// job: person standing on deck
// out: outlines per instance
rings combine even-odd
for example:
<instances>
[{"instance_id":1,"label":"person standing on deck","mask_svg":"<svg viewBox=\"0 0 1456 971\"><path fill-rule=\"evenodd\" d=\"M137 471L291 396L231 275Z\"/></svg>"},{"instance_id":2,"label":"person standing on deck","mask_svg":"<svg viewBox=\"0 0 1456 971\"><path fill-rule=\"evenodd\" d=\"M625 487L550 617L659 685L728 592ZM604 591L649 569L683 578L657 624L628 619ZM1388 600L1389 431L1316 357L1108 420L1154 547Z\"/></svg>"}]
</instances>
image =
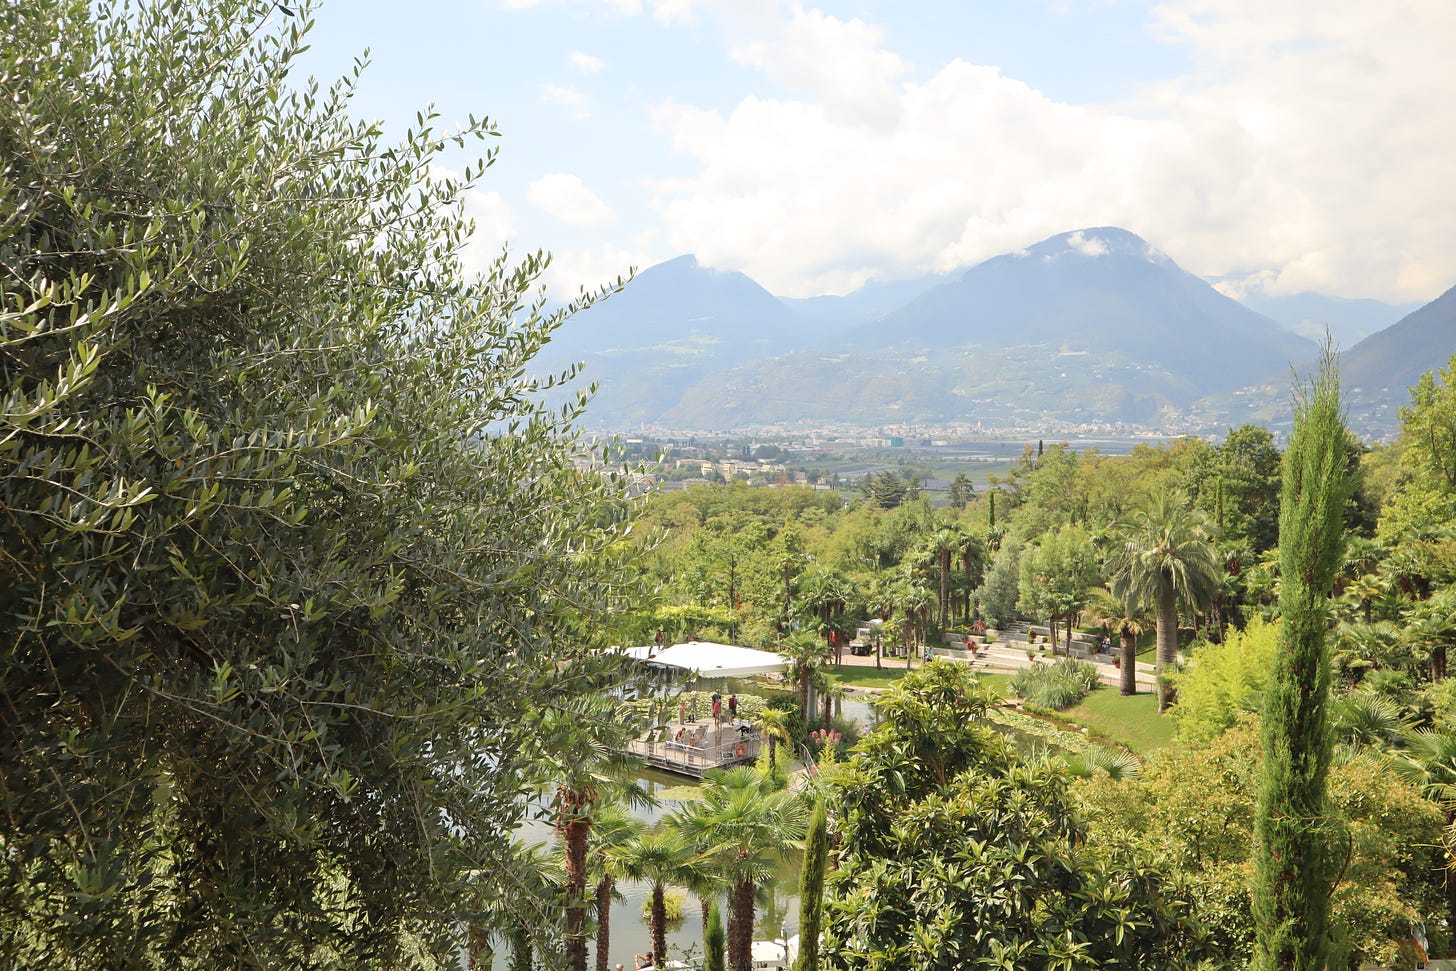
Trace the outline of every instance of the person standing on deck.
<instances>
[{"instance_id":1,"label":"person standing on deck","mask_svg":"<svg viewBox=\"0 0 1456 971\"><path fill-rule=\"evenodd\" d=\"M721 726L721 720L722 702L721 695L715 692L712 697L712 715L714 720L715 726Z\"/></svg>"},{"instance_id":2,"label":"person standing on deck","mask_svg":"<svg viewBox=\"0 0 1456 971\"><path fill-rule=\"evenodd\" d=\"M728 700L728 705L729 719L730 723L735 722L737 717L737 704L736 693L732 693Z\"/></svg>"}]
</instances>

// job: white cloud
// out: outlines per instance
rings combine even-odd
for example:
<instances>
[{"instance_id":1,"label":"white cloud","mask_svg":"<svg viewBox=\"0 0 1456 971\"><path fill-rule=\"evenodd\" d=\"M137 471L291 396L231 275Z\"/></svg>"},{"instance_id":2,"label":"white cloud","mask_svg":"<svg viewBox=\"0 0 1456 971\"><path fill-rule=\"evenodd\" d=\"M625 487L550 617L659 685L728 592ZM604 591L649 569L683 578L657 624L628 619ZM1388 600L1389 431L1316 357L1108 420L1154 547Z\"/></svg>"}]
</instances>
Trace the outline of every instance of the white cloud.
<instances>
[{"instance_id":1,"label":"white cloud","mask_svg":"<svg viewBox=\"0 0 1456 971\"><path fill-rule=\"evenodd\" d=\"M660 261L641 249L605 243L591 246L553 250L550 264L542 279L555 300L573 299L584 287L589 293L611 285L619 278L625 278L634 269L639 270Z\"/></svg>"},{"instance_id":2,"label":"white cloud","mask_svg":"<svg viewBox=\"0 0 1456 971\"><path fill-rule=\"evenodd\" d=\"M567 85L546 84L541 87L541 99L547 103L559 105L564 108L575 118L584 119L590 116L589 107L590 103L588 98L580 89Z\"/></svg>"},{"instance_id":3,"label":"white cloud","mask_svg":"<svg viewBox=\"0 0 1456 971\"><path fill-rule=\"evenodd\" d=\"M1068 238L1068 246L1085 256L1094 257L1105 255L1110 251L1107 244L1101 237L1094 236L1087 237L1081 229L1070 234Z\"/></svg>"},{"instance_id":4,"label":"white cloud","mask_svg":"<svg viewBox=\"0 0 1456 971\"><path fill-rule=\"evenodd\" d=\"M600 58L580 51L572 50L568 56L570 66L579 73L587 75L594 75L600 73L606 66L606 62Z\"/></svg>"},{"instance_id":5,"label":"white cloud","mask_svg":"<svg viewBox=\"0 0 1456 971\"><path fill-rule=\"evenodd\" d=\"M473 232L461 255L463 268L469 274L488 273L505 248L516 237L517 227L513 210L499 192L483 190L477 187L465 191L461 198L463 216L473 223ZM462 180L464 174L448 167L433 166L430 173L433 178Z\"/></svg>"},{"instance_id":6,"label":"white cloud","mask_svg":"<svg viewBox=\"0 0 1456 971\"><path fill-rule=\"evenodd\" d=\"M566 6L591 12L601 12L614 16L638 16L645 12L642 0L500 0L501 8L507 10L524 10L547 6ZM707 0L649 0L654 19L665 24L688 21L693 19L696 9Z\"/></svg>"},{"instance_id":7,"label":"white cloud","mask_svg":"<svg viewBox=\"0 0 1456 971\"><path fill-rule=\"evenodd\" d=\"M525 196L533 204L557 220L581 227L596 227L612 222L616 218L611 209L574 174L551 173L530 182Z\"/></svg>"},{"instance_id":8,"label":"white cloud","mask_svg":"<svg viewBox=\"0 0 1456 971\"><path fill-rule=\"evenodd\" d=\"M1270 293L1308 289L1400 299L1429 298L1451 284L1456 271L1447 254L1456 194L1448 163L1456 152L1456 127L1448 125L1456 68L1446 49L1456 33L1456 4L1435 0L1378 5L1362 0L1328 0L1316 18L1302 0L1167 0L1153 11L1157 36L1188 48L1195 71L1152 86L1121 107L1060 103L994 68L955 61L915 75L874 26L792 6L777 27L731 47L734 58L769 75L791 93L785 98L748 97L726 112L670 102L657 108L656 121L698 168L691 178L657 184L655 202L674 250L697 253L707 264L744 270L776 292L797 295L846 289L860 279L958 267L1079 226L1119 225L1139 233L1193 272L1233 279L1253 275Z\"/></svg>"},{"instance_id":9,"label":"white cloud","mask_svg":"<svg viewBox=\"0 0 1456 971\"><path fill-rule=\"evenodd\" d=\"M897 102L899 79L909 71L909 65L894 53L879 47L883 30L859 20L842 21L816 10L805 11L796 4L790 21L769 39L757 39L737 46L730 52L736 61L759 69L786 87L816 99L845 121L859 120L863 124L885 124L893 117Z\"/></svg>"},{"instance_id":10,"label":"white cloud","mask_svg":"<svg viewBox=\"0 0 1456 971\"><path fill-rule=\"evenodd\" d=\"M696 8L700 5L699 0L653 0L652 5L654 18L657 22L665 24L682 23L690 22L695 19Z\"/></svg>"}]
</instances>

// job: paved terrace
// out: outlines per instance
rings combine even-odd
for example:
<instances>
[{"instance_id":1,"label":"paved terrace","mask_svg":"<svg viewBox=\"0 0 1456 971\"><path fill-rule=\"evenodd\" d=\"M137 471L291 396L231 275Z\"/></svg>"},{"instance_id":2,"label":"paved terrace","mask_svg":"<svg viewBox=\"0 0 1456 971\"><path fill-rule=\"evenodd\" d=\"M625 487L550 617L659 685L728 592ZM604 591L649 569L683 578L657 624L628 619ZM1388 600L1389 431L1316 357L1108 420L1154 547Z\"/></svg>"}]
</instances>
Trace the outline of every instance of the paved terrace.
<instances>
[{"instance_id":1,"label":"paved terrace","mask_svg":"<svg viewBox=\"0 0 1456 971\"><path fill-rule=\"evenodd\" d=\"M1060 653L1043 657L1042 651L1048 649L1046 627L1030 627L987 632L992 642L987 644L984 636L972 636L970 644L948 634L945 643L934 648L934 656L952 659L991 673L1014 673L1031 665L1052 663L1062 657ZM1119 652L1115 642L1112 655L1095 653L1095 640L1074 635L1072 656L1096 666L1102 683L1114 687L1120 686L1121 672L1116 662ZM1136 666L1136 684L1139 692L1152 692L1155 688L1155 670L1152 664L1138 662ZM854 656L847 650L842 653L844 666L875 667L875 656ZM889 669L904 668L905 658L886 656L882 659L882 666ZM1031 659L1027 655L1029 637L1034 633L1038 636ZM922 663L918 657L913 663L916 668Z\"/></svg>"}]
</instances>

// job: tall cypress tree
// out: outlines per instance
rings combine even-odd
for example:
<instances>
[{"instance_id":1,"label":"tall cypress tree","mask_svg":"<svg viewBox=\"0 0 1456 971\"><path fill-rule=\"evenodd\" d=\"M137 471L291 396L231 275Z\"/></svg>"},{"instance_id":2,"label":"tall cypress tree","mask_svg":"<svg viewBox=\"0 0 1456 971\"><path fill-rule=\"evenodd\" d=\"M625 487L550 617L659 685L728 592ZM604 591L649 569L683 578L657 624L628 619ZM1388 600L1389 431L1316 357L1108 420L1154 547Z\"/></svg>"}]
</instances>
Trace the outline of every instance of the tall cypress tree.
<instances>
[{"instance_id":1,"label":"tall cypress tree","mask_svg":"<svg viewBox=\"0 0 1456 971\"><path fill-rule=\"evenodd\" d=\"M828 850L827 824L825 808L821 799L816 805L810 820L806 838L800 893L800 950L795 967L797 971L819 971L819 946L823 892Z\"/></svg>"},{"instance_id":2,"label":"tall cypress tree","mask_svg":"<svg viewBox=\"0 0 1456 971\"><path fill-rule=\"evenodd\" d=\"M1326 806L1326 782L1331 746L1328 726L1329 660L1325 642L1329 598L1340 555L1343 511L1351 487L1346 469L1346 438L1335 358L1327 343L1317 378L1296 389L1294 428L1283 469L1279 539L1282 575L1280 648L1265 695L1262 732L1262 776L1256 821L1254 908L1257 971L1324 971L1328 949L1329 898L1333 885L1334 856Z\"/></svg>"},{"instance_id":3,"label":"tall cypress tree","mask_svg":"<svg viewBox=\"0 0 1456 971\"><path fill-rule=\"evenodd\" d=\"M720 909L716 895L710 900L705 929L705 956L704 965L705 971L726 971L725 951L726 937Z\"/></svg>"}]
</instances>

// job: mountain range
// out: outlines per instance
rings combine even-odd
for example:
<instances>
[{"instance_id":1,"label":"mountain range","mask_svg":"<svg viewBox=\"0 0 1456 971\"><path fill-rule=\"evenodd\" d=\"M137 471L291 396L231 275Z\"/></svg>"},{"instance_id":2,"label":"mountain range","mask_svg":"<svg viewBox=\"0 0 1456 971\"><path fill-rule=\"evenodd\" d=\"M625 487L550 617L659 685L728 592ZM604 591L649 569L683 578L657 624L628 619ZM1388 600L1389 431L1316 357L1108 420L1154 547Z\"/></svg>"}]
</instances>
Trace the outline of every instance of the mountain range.
<instances>
[{"instance_id":1,"label":"mountain range","mask_svg":"<svg viewBox=\"0 0 1456 971\"><path fill-rule=\"evenodd\" d=\"M543 370L558 371L576 360L586 363L585 377L602 385L587 415L588 424L618 431L647 425L684 430L723 431L770 427L920 425L975 429L1115 425L1195 430L1269 418L1287 403L1290 366L1306 370L1317 358L1318 346L1295 329L1226 296L1129 231L1098 226L1065 233L950 275L868 285L850 296L789 300L777 298L744 274L708 269L687 255L644 270L619 293L569 319L538 359ZM1444 365L1456 348L1456 289L1362 340L1344 354L1345 386L1359 389L1358 413L1370 433L1387 432L1414 376ZM1373 301L1341 301L1315 294L1270 307L1285 319L1333 310L1345 335L1373 326L1383 306L1392 321L1403 309Z\"/></svg>"}]
</instances>

